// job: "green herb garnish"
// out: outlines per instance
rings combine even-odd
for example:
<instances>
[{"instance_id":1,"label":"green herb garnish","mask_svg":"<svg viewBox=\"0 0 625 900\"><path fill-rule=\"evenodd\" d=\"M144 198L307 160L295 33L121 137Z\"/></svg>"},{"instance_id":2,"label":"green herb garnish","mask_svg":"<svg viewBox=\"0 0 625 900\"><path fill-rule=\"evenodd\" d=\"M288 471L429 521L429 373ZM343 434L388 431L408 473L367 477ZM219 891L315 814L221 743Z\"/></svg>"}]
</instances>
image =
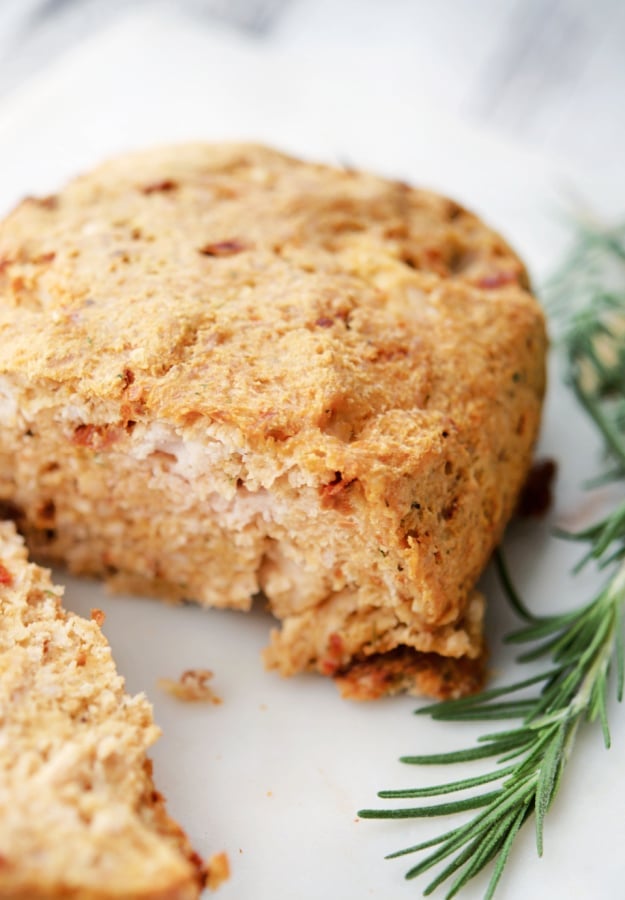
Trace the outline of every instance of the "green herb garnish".
<instances>
[{"instance_id":1,"label":"green herb garnish","mask_svg":"<svg viewBox=\"0 0 625 900\"><path fill-rule=\"evenodd\" d=\"M618 502L604 518L579 533L558 535L587 545L575 572L592 561L607 579L592 601L572 611L554 616L534 616L517 595L501 555L496 558L502 583L516 612L526 621L524 627L507 638L510 643L527 645L520 662L546 661L543 673L466 698L431 705L416 712L447 721L520 720L516 726L483 735L474 747L446 754L402 757L402 763L423 765L463 763L495 756L495 766L484 774L431 787L379 792L381 799L422 799L472 791L469 796L440 803L400 809L364 809L358 815L364 818L412 818L478 810L468 822L431 839L391 854L389 859L426 850L431 851L406 873L411 879L441 864L442 868L424 891L427 896L446 881L450 899L489 864L493 867L485 898L493 897L520 827L533 819L538 854L542 856L544 820L557 792L580 725L587 722L600 724L606 748L610 746L607 707L610 673L614 670L616 696L622 700L625 678L625 660L622 623L625 605L625 501ZM604 441L607 471L592 484L625 483L625 226L606 230L578 226L574 245L563 266L545 289L565 368L565 377ZM498 785L475 795L474 788Z\"/></svg>"}]
</instances>

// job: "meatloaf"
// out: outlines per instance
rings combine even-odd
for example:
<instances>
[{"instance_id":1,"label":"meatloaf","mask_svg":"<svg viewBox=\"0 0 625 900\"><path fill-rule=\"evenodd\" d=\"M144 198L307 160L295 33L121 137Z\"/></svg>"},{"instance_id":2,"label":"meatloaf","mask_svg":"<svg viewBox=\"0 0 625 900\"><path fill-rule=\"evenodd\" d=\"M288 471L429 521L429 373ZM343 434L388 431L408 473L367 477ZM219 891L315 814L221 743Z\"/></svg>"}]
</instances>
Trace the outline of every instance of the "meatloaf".
<instances>
[{"instance_id":1,"label":"meatloaf","mask_svg":"<svg viewBox=\"0 0 625 900\"><path fill-rule=\"evenodd\" d=\"M9 521L0 523L0 897L15 900L45 900L62 897L78 900L188 900L199 897L204 878L203 866L180 829L167 815L162 796L155 790L146 751L159 734L144 695L129 696L112 660L110 649L96 620L88 621L65 611L61 605L62 590L51 583L48 572L28 562L23 544Z\"/></svg>"},{"instance_id":2,"label":"meatloaf","mask_svg":"<svg viewBox=\"0 0 625 900\"><path fill-rule=\"evenodd\" d=\"M75 180L54 196L27 197L0 226L0 499L39 556L107 580L115 589L244 610L260 595L278 621L264 659L285 676L311 668L337 678L345 695L366 698L398 690L452 697L478 688L484 670L483 599L474 587L511 515L531 461L544 392L545 327L522 263L501 237L452 200L370 174L297 160L265 147L242 144L197 144L124 155Z\"/></svg>"}]
</instances>

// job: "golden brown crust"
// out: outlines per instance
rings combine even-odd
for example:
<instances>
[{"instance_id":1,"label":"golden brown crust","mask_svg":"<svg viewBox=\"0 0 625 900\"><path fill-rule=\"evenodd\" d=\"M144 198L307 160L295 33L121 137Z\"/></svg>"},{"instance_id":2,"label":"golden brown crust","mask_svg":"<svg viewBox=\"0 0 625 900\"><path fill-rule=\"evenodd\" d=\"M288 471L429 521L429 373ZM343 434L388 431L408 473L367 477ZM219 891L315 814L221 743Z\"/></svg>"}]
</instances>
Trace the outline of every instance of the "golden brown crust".
<instances>
[{"instance_id":1,"label":"golden brown crust","mask_svg":"<svg viewBox=\"0 0 625 900\"><path fill-rule=\"evenodd\" d=\"M399 647L385 654L379 654L352 661L345 671L339 671L334 677L343 697L355 700L374 700L387 695L406 692L420 696L426 696L441 700L453 699L477 692L483 687L486 675L486 652L476 659L444 657L437 654L419 652L407 647Z\"/></svg>"},{"instance_id":2,"label":"golden brown crust","mask_svg":"<svg viewBox=\"0 0 625 900\"><path fill-rule=\"evenodd\" d=\"M142 695L132 697L124 692L123 681L117 674L107 643L95 620L87 621L62 609L60 589L53 586L47 571L28 563L23 544L10 523L0 523L0 866L0 898L79 898L83 900L190 900L199 896L206 872L180 827L168 816L162 795L154 788L151 763L145 750L158 736L149 705Z\"/></svg>"},{"instance_id":3,"label":"golden brown crust","mask_svg":"<svg viewBox=\"0 0 625 900\"><path fill-rule=\"evenodd\" d=\"M285 674L309 668L325 671L341 635L340 667L405 646L419 652L476 659L482 654L481 617L466 620L473 586L501 535L530 463L544 391L545 330L541 309L528 291L524 266L502 239L469 213L444 198L366 174L301 162L265 148L247 145L190 145L123 157L72 183L58 197L24 201L0 228L0 337L11 350L1 361L0 496L24 510L24 528L34 547L80 571L103 575L116 586L244 609L261 589L282 624L265 659Z\"/></svg>"}]
</instances>

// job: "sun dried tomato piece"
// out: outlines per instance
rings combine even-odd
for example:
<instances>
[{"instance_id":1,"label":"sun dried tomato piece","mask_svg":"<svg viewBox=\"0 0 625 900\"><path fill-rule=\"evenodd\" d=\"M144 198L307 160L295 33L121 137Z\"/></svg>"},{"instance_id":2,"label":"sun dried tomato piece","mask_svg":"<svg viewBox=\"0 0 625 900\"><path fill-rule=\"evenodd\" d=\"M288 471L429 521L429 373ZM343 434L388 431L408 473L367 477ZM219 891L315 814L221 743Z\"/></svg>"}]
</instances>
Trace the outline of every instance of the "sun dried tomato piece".
<instances>
[{"instance_id":1,"label":"sun dried tomato piece","mask_svg":"<svg viewBox=\"0 0 625 900\"><path fill-rule=\"evenodd\" d=\"M141 189L142 193L149 195L155 193L161 193L174 191L179 187L178 183L171 179L165 179L163 180L145 185Z\"/></svg>"},{"instance_id":2,"label":"sun dried tomato piece","mask_svg":"<svg viewBox=\"0 0 625 900\"><path fill-rule=\"evenodd\" d=\"M535 462L529 472L519 498L517 514L524 517L541 517L547 513L552 504L552 486L557 470L556 462L551 459L544 459Z\"/></svg>"},{"instance_id":3,"label":"sun dried tomato piece","mask_svg":"<svg viewBox=\"0 0 625 900\"><path fill-rule=\"evenodd\" d=\"M26 196L23 202L35 205L47 210L53 210L57 208L59 204L59 199L57 195L49 195L45 196Z\"/></svg>"},{"instance_id":4,"label":"sun dried tomato piece","mask_svg":"<svg viewBox=\"0 0 625 900\"><path fill-rule=\"evenodd\" d=\"M118 440L123 434L121 427L110 425L101 425L83 424L75 427L72 439L72 443L78 446L87 447L91 449L98 450L108 447Z\"/></svg>"},{"instance_id":5,"label":"sun dried tomato piece","mask_svg":"<svg viewBox=\"0 0 625 900\"><path fill-rule=\"evenodd\" d=\"M51 251L51 252L44 253L37 256L30 261L35 264L46 264L50 263L54 260L56 256L55 252Z\"/></svg>"},{"instance_id":6,"label":"sun dried tomato piece","mask_svg":"<svg viewBox=\"0 0 625 900\"><path fill-rule=\"evenodd\" d=\"M203 255L213 257L227 257L241 252L246 249L246 245L237 239L231 239L218 242L208 243L198 250Z\"/></svg>"}]
</instances>

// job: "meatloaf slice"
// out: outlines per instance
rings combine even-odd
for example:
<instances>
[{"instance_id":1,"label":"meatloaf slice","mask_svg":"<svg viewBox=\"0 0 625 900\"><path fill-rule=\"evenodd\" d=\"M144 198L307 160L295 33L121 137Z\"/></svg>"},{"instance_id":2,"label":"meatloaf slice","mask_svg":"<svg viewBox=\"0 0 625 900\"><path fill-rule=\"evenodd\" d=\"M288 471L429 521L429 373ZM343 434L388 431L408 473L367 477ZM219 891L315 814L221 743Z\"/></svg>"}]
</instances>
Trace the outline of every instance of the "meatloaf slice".
<instances>
[{"instance_id":1,"label":"meatloaf slice","mask_svg":"<svg viewBox=\"0 0 625 900\"><path fill-rule=\"evenodd\" d=\"M15 900L44 900L61 897L91 900L188 900L199 897L204 876L199 858L193 853L183 832L167 815L162 796L155 790L146 749L159 735L144 695L128 696L112 659L110 649L96 621L88 621L65 611L61 605L62 590L52 585L48 572L28 562L22 540L8 521L0 524L0 897Z\"/></svg>"}]
</instances>

